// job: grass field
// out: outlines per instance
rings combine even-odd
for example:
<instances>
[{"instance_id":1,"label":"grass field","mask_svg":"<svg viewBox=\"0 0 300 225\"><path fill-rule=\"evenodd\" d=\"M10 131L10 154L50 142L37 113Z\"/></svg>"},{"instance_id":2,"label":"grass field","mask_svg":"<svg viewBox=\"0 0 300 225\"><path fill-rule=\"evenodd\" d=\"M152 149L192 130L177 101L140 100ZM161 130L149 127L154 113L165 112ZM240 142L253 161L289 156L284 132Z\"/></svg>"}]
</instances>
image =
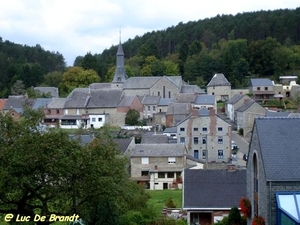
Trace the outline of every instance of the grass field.
<instances>
[{"instance_id":1,"label":"grass field","mask_svg":"<svg viewBox=\"0 0 300 225\"><path fill-rule=\"evenodd\" d=\"M174 190L147 190L150 196L150 199L148 200L148 204L150 204L154 206L155 207L155 211L159 214L163 211L162 210L166 203L169 198L172 198L173 201L176 206L176 208L181 208L182 206L182 190L180 189L176 189Z\"/></svg>"}]
</instances>

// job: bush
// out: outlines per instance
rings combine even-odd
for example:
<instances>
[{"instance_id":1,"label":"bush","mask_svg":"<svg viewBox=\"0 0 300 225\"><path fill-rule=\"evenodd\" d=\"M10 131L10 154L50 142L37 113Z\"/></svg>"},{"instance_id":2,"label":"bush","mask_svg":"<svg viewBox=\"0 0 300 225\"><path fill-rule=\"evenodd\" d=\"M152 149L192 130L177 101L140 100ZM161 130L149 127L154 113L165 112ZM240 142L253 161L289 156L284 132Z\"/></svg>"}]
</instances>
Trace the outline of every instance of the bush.
<instances>
[{"instance_id":1,"label":"bush","mask_svg":"<svg viewBox=\"0 0 300 225\"><path fill-rule=\"evenodd\" d=\"M166 205L168 208L176 208L176 206L173 201L171 197L167 200Z\"/></svg>"},{"instance_id":2,"label":"bush","mask_svg":"<svg viewBox=\"0 0 300 225\"><path fill-rule=\"evenodd\" d=\"M243 128L241 128L238 130L238 134L242 136L243 136Z\"/></svg>"},{"instance_id":3,"label":"bush","mask_svg":"<svg viewBox=\"0 0 300 225\"><path fill-rule=\"evenodd\" d=\"M241 220L241 215L239 209L236 207L232 207L234 208L231 208L228 218L228 224L240 224Z\"/></svg>"}]
</instances>

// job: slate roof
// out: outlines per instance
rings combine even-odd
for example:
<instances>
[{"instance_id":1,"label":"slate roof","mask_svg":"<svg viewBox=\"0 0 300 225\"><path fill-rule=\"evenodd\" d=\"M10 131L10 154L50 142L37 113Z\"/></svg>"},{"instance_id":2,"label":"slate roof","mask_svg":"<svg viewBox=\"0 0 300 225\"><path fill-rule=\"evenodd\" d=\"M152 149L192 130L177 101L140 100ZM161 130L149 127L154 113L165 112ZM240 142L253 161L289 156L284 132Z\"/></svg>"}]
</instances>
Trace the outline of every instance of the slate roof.
<instances>
[{"instance_id":1,"label":"slate roof","mask_svg":"<svg viewBox=\"0 0 300 225\"><path fill-rule=\"evenodd\" d=\"M299 153L300 140L299 136L300 132L300 118L278 117L261 117L255 119L254 126L257 132L261 155L264 166L266 178L267 180L280 181L300 181L300 151ZM250 147L251 149L251 142Z\"/></svg>"},{"instance_id":2,"label":"slate roof","mask_svg":"<svg viewBox=\"0 0 300 225\"><path fill-rule=\"evenodd\" d=\"M126 95L125 97L124 95L118 105L118 107L127 107L131 106L131 105L136 97L137 96L128 96Z\"/></svg>"},{"instance_id":3,"label":"slate roof","mask_svg":"<svg viewBox=\"0 0 300 225\"><path fill-rule=\"evenodd\" d=\"M123 85L123 89L146 89L151 87L162 77L130 77L125 81Z\"/></svg>"},{"instance_id":4,"label":"slate roof","mask_svg":"<svg viewBox=\"0 0 300 225\"><path fill-rule=\"evenodd\" d=\"M195 100L195 104L207 104L214 105L216 103L216 99L215 95L197 95Z\"/></svg>"},{"instance_id":5,"label":"slate roof","mask_svg":"<svg viewBox=\"0 0 300 225\"><path fill-rule=\"evenodd\" d=\"M66 98L53 98L52 101L49 102L47 108L58 109L63 109L66 101Z\"/></svg>"},{"instance_id":6,"label":"slate roof","mask_svg":"<svg viewBox=\"0 0 300 225\"><path fill-rule=\"evenodd\" d=\"M255 102L256 101L252 99L248 101L235 110L237 112L243 112L247 110L248 108L254 104L259 104Z\"/></svg>"},{"instance_id":7,"label":"slate roof","mask_svg":"<svg viewBox=\"0 0 300 225\"><path fill-rule=\"evenodd\" d=\"M38 92L46 94L50 93L51 97L55 97L55 98L59 97L59 92L57 87L34 87L35 92L36 91L40 91Z\"/></svg>"},{"instance_id":8,"label":"slate roof","mask_svg":"<svg viewBox=\"0 0 300 225\"><path fill-rule=\"evenodd\" d=\"M187 115L191 113L191 104L189 103L170 103L166 113L166 115L180 115L178 114L183 115Z\"/></svg>"},{"instance_id":9,"label":"slate roof","mask_svg":"<svg viewBox=\"0 0 300 225\"><path fill-rule=\"evenodd\" d=\"M182 144L137 144L133 150L131 154L131 157L170 157L183 156L185 153L185 146Z\"/></svg>"},{"instance_id":10,"label":"slate roof","mask_svg":"<svg viewBox=\"0 0 300 225\"><path fill-rule=\"evenodd\" d=\"M194 103L196 99L197 95L196 93L181 93L177 94L175 99L177 103Z\"/></svg>"},{"instance_id":11,"label":"slate roof","mask_svg":"<svg viewBox=\"0 0 300 225\"><path fill-rule=\"evenodd\" d=\"M201 116L209 116L210 115L210 111L208 109L204 108L200 108L198 111L198 115Z\"/></svg>"},{"instance_id":12,"label":"slate roof","mask_svg":"<svg viewBox=\"0 0 300 225\"><path fill-rule=\"evenodd\" d=\"M64 108L85 108L89 99L90 95L89 97L90 89L88 88L75 88L69 95L66 99L65 103Z\"/></svg>"},{"instance_id":13,"label":"slate roof","mask_svg":"<svg viewBox=\"0 0 300 225\"><path fill-rule=\"evenodd\" d=\"M180 76L162 76L165 78L171 81L175 86L180 87L181 87L182 83L182 77Z\"/></svg>"},{"instance_id":14,"label":"slate roof","mask_svg":"<svg viewBox=\"0 0 300 225\"><path fill-rule=\"evenodd\" d=\"M35 99L35 100L32 107L34 109L42 108L46 108L48 104L52 101L52 98L39 98Z\"/></svg>"},{"instance_id":15,"label":"slate roof","mask_svg":"<svg viewBox=\"0 0 300 225\"><path fill-rule=\"evenodd\" d=\"M111 87L111 83L93 83L89 85L89 88L92 89L110 89Z\"/></svg>"},{"instance_id":16,"label":"slate roof","mask_svg":"<svg viewBox=\"0 0 300 225\"><path fill-rule=\"evenodd\" d=\"M148 135L146 134L142 136L141 140L141 144L154 144L169 143L169 141L167 135L160 134L152 135Z\"/></svg>"},{"instance_id":17,"label":"slate roof","mask_svg":"<svg viewBox=\"0 0 300 225\"><path fill-rule=\"evenodd\" d=\"M195 85L190 85L184 84L186 85L182 85L181 90L180 92L183 93L192 93L205 94L205 91L200 88L199 86Z\"/></svg>"},{"instance_id":18,"label":"slate roof","mask_svg":"<svg viewBox=\"0 0 300 225\"><path fill-rule=\"evenodd\" d=\"M144 96L144 98L142 100L142 104L145 105L158 105L159 101L161 97L159 96Z\"/></svg>"},{"instance_id":19,"label":"slate roof","mask_svg":"<svg viewBox=\"0 0 300 225\"><path fill-rule=\"evenodd\" d=\"M90 95L91 93L91 97L88 103L87 108L95 108L99 107L104 108L111 108L118 107L118 105L121 99L122 93L122 89L92 89Z\"/></svg>"},{"instance_id":20,"label":"slate roof","mask_svg":"<svg viewBox=\"0 0 300 225\"><path fill-rule=\"evenodd\" d=\"M207 85L207 87L214 86L231 86L231 84L226 78L223 73L217 73L217 75L216 73Z\"/></svg>"},{"instance_id":21,"label":"slate roof","mask_svg":"<svg viewBox=\"0 0 300 225\"><path fill-rule=\"evenodd\" d=\"M240 198L242 196L246 196L246 170L243 169L234 171L223 170L185 169L184 172L184 187L183 208L206 208L227 208L231 209L234 205L238 207Z\"/></svg>"},{"instance_id":22,"label":"slate roof","mask_svg":"<svg viewBox=\"0 0 300 225\"><path fill-rule=\"evenodd\" d=\"M13 95L11 96L9 96L4 107L5 110L8 110L12 108L14 109L19 108L23 109L24 105L26 102L26 98L22 95L15 96Z\"/></svg>"},{"instance_id":23,"label":"slate roof","mask_svg":"<svg viewBox=\"0 0 300 225\"><path fill-rule=\"evenodd\" d=\"M164 128L166 129L162 132L165 133L177 133L177 128L175 127L170 127L168 128Z\"/></svg>"},{"instance_id":24,"label":"slate roof","mask_svg":"<svg viewBox=\"0 0 300 225\"><path fill-rule=\"evenodd\" d=\"M129 144L131 143L134 138L132 137L130 138L114 138L113 140L117 145L118 149L124 154L128 148Z\"/></svg>"},{"instance_id":25,"label":"slate roof","mask_svg":"<svg viewBox=\"0 0 300 225\"><path fill-rule=\"evenodd\" d=\"M174 99L172 98L160 98L158 105L159 106L167 106L172 102L174 102Z\"/></svg>"},{"instance_id":26,"label":"slate roof","mask_svg":"<svg viewBox=\"0 0 300 225\"><path fill-rule=\"evenodd\" d=\"M228 103L226 104L234 104L241 100L244 96L247 96L244 94L236 94L226 102Z\"/></svg>"},{"instance_id":27,"label":"slate roof","mask_svg":"<svg viewBox=\"0 0 300 225\"><path fill-rule=\"evenodd\" d=\"M290 113L290 112L287 111L281 112L267 111L265 115L267 117L288 117Z\"/></svg>"},{"instance_id":28,"label":"slate roof","mask_svg":"<svg viewBox=\"0 0 300 225\"><path fill-rule=\"evenodd\" d=\"M266 78L253 78L251 79L250 80L250 86L274 86L274 84L270 79Z\"/></svg>"},{"instance_id":29,"label":"slate roof","mask_svg":"<svg viewBox=\"0 0 300 225\"><path fill-rule=\"evenodd\" d=\"M69 137L73 140L78 140L81 145L84 146L90 143L94 138L92 135L76 135L70 134Z\"/></svg>"}]
</instances>

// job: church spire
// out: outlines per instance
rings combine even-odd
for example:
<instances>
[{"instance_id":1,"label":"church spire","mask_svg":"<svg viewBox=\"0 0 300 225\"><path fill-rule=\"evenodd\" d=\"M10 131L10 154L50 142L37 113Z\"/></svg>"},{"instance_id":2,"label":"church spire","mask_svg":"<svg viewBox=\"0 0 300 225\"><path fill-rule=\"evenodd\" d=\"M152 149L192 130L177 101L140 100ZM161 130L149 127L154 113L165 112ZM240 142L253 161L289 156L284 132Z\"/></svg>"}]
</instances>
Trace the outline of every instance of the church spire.
<instances>
[{"instance_id":1,"label":"church spire","mask_svg":"<svg viewBox=\"0 0 300 225\"><path fill-rule=\"evenodd\" d=\"M114 77L112 83L124 83L127 78L126 70L124 64L124 56L125 56L121 42L121 29L119 32L120 36L119 37L119 43L117 52L116 57L117 61L116 62L116 67Z\"/></svg>"}]
</instances>

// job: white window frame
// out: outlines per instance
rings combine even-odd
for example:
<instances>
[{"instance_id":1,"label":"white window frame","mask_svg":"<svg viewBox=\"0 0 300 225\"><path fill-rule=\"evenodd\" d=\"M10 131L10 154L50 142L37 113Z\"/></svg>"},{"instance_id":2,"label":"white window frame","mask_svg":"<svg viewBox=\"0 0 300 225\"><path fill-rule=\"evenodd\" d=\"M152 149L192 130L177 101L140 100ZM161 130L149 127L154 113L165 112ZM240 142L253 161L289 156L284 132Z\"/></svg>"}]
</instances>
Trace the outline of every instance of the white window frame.
<instances>
[{"instance_id":1,"label":"white window frame","mask_svg":"<svg viewBox=\"0 0 300 225\"><path fill-rule=\"evenodd\" d=\"M142 157L141 160L141 164L149 164L149 158L147 157Z\"/></svg>"},{"instance_id":2,"label":"white window frame","mask_svg":"<svg viewBox=\"0 0 300 225\"><path fill-rule=\"evenodd\" d=\"M171 164L175 164L176 162L176 157L168 157L168 163Z\"/></svg>"}]
</instances>

